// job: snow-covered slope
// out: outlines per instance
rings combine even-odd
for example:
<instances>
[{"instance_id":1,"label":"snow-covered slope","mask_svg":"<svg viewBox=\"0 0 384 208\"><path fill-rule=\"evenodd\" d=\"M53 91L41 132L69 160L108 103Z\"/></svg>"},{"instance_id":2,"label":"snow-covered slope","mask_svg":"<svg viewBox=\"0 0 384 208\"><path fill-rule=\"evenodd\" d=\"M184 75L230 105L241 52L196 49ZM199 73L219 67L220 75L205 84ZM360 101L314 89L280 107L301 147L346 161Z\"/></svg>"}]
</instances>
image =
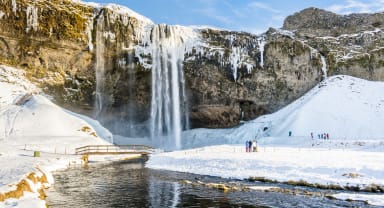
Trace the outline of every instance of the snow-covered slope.
<instances>
[{"instance_id":1,"label":"snow-covered slope","mask_svg":"<svg viewBox=\"0 0 384 208\"><path fill-rule=\"evenodd\" d=\"M384 83L368 81L348 76L333 76L318 85L299 99L282 109L272 114L260 117L252 121L246 122L241 126L236 128L219 130L197 129L185 132L184 135L184 148L218 144L241 144L248 140L264 138L260 140L266 144L275 144L299 145L306 141L312 143L310 136L312 132L315 140L319 134L328 133L331 141L337 140L360 141L366 140L384 141L384 128L381 127L384 122ZM292 137L288 138L289 131L292 131Z\"/></svg>"},{"instance_id":2,"label":"snow-covered slope","mask_svg":"<svg viewBox=\"0 0 384 208\"><path fill-rule=\"evenodd\" d=\"M34 146L35 150L51 152L55 152L55 148L62 148L66 146L68 153L74 151L74 148L88 144L106 144L112 141L112 135L96 121L67 111L54 104L44 96L39 94L39 89L27 81L24 77L22 72L14 68L4 66L0 66L0 151L5 151L3 147L9 145L15 145ZM103 135L103 138L98 137Z\"/></svg>"},{"instance_id":3,"label":"snow-covered slope","mask_svg":"<svg viewBox=\"0 0 384 208\"><path fill-rule=\"evenodd\" d=\"M84 116L67 111L54 104L48 99L42 95L39 89L28 81L24 76L23 72L14 68L0 65L0 162L1 166L0 171L0 198L18 192L19 185L23 180L28 182L28 186L33 192L25 192L19 200L13 199L0 200L0 207L45 207L45 202L39 199L39 195L37 190L41 188L42 184L28 179L28 174L32 173L40 177L44 173L49 180L48 184L53 182L49 171L57 168L64 167L71 161L79 160L79 156L73 155L75 148L86 145L103 144L110 144L112 141L112 136L110 132L101 126L98 122ZM34 151L40 151L41 157L33 157Z\"/></svg>"}]
</instances>

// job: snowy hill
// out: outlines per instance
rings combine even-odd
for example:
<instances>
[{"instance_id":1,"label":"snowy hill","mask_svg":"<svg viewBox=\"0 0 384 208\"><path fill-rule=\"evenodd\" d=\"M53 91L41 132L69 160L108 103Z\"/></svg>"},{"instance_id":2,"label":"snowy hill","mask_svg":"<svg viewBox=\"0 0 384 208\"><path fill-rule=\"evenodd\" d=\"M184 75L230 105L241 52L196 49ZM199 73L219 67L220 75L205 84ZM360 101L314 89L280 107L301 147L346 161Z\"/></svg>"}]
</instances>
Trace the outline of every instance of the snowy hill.
<instances>
[{"instance_id":1,"label":"snowy hill","mask_svg":"<svg viewBox=\"0 0 384 208\"><path fill-rule=\"evenodd\" d=\"M96 121L67 111L54 104L44 96L39 94L39 89L27 81L24 77L22 72L14 68L4 66L0 66L0 130L0 150L4 153L6 145L18 145L33 146L35 150L54 152L54 148L61 148L66 147L68 152L73 151L77 147L88 144L106 144L112 141L112 135Z\"/></svg>"},{"instance_id":2,"label":"snowy hill","mask_svg":"<svg viewBox=\"0 0 384 208\"><path fill-rule=\"evenodd\" d=\"M318 134L329 133L331 141L337 140L350 141L365 141L369 140L384 141L384 128L381 127L384 120L384 87L384 83L368 81L348 76L333 76L318 85L299 99L282 109L272 114L260 117L250 122L246 122L238 128L217 130L199 129L188 131L184 133L184 148L202 146L216 144L242 144L247 140L258 138L262 143L267 144L279 145L283 144L292 145L299 145L306 141L306 143L313 143L310 136L313 132L314 139L318 138ZM292 138L287 138L290 130L292 133Z\"/></svg>"},{"instance_id":3,"label":"snowy hill","mask_svg":"<svg viewBox=\"0 0 384 208\"><path fill-rule=\"evenodd\" d=\"M0 162L1 166L0 171L0 207L46 207L45 201L39 198L39 191L53 183L53 178L50 172L57 169L64 168L72 162L80 162L79 156L73 154L76 148L86 145L105 144L110 144L113 138L110 132L101 126L98 122L84 116L75 114L61 108L42 95L39 88L30 83L24 76L24 72L14 68L0 65ZM38 157L33 157L35 151L40 151L41 155ZM46 180L41 180L44 176Z\"/></svg>"}]
</instances>

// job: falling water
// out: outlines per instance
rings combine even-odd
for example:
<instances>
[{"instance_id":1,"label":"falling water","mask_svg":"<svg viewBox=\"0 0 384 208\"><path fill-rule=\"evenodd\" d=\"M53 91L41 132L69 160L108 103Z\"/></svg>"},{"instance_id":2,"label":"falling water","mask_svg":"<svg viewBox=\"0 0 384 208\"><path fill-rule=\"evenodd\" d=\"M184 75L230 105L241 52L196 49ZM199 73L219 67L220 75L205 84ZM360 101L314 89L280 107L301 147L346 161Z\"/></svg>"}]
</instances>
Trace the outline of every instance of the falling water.
<instances>
[{"instance_id":1,"label":"falling water","mask_svg":"<svg viewBox=\"0 0 384 208\"><path fill-rule=\"evenodd\" d=\"M260 53L260 66L263 67L264 65L264 51L265 43L264 36L260 36L262 37L258 38L258 42Z\"/></svg>"},{"instance_id":2,"label":"falling water","mask_svg":"<svg viewBox=\"0 0 384 208\"><path fill-rule=\"evenodd\" d=\"M103 93L104 89L105 82L104 84L105 74L105 64L104 53L105 49L104 36L104 15L102 11L97 20L96 31L96 65L95 69L96 77L96 97L95 104L96 110L95 115L96 119L99 116L103 109L104 101L104 97Z\"/></svg>"},{"instance_id":3,"label":"falling water","mask_svg":"<svg viewBox=\"0 0 384 208\"><path fill-rule=\"evenodd\" d=\"M152 30L151 36L152 44L152 90L151 113L151 139L159 144L156 144L166 149L181 149L181 134L182 128L188 125L187 109L187 98L185 90L185 82L183 72L183 65L184 55L190 48L187 40L188 36L185 32L184 28L178 26L156 25Z\"/></svg>"},{"instance_id":4,"label":"falling water","mask_svg":"<svg viewBox=\"0 0 384 208\"><path fill-rule=\"evenodd\" d=\"M128 88L128 95L130 98L128 102L128 107L127 112L128 110L128 115L130 115L128 119L128 127L129 135L131 136L135 136L136 134L134 116L132 116L137 114L135 113L136 109L134 104L135 90L134 91L135 87L133 86L137 85L136 80L136 73L132 72L130 74L129 72L128 82L131 83ZM128 64L128 66L126 66L130 69L134 69L133 55L131 53L125 58L127 59L126 64Z\"/></svg>"},{"instance_id":5,"label":"falling water","mask_svg":"<svg viewBox=\"0 0 384 208\"><path fill-rule=\"evenodd\" d=\"M325 57L322 55L321 56L322 67L323 77L324 81L327 77L327 66Z\"/></svg>"}]
</instances>

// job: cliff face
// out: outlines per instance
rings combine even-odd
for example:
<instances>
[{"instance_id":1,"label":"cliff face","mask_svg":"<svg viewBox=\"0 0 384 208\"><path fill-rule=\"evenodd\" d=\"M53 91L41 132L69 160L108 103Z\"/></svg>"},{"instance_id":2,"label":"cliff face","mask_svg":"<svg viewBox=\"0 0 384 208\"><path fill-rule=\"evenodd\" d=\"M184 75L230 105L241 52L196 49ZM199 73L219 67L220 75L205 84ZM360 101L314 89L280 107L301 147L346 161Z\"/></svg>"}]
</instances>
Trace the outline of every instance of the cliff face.
<instances>
[{"instance_id":1,"label":"cliff face","mask_svg":"<svg viewBox=\"0 0 384 208\"><path fill-rule=\"evenodd\" d=\"M175 63L183 66L182 85L185 89L186 103L182 103L189 117L191 127L228 127L237 125L242 120L249 120L261 115L275 111L296 99L322 80L325 74L346 74L373 80L384 80L383 66L384 50L381 14L341 16L316 9L308 9L287 18L284 24L284 30L271 29L261 36L241 32L223 31L211 29L198 29L170 26L157 26L147 19L126 8L110 5L103 7L64 0L51 1L5 0L0 3L0 63L22 68L27 72L29 78L44 88L45 92L53 97L54 101L68 108L94 115L115 133L131 135L146 135L151 116L155 115L152 93L157 86L152 86L153 70L157 64L172 65L175 55L168 51L167 59L162 52L165 47L156 48L154 29L163 30L159 38L172 38L184 47L184 61ZM164 91L169 86L165 82ZM164 40L160 40L159 44L164 44Z\"/></svg>"},{"instance_id":2,"label":"cliff face","mask_svg":"<svg viewBox=\"0 0 384 208\"><path fill-rule=\"evenodd\" d=\"M384 13L339 15L319 9L313 8L309 8L295 14L286 18L283 29L295 31L295 37L305 42L312 47L318 49L323 55L327 57L328 70L328 74L332 75L341 74L345 74L370 80L384 80L384 64L383 59L384 47Z\"/></svg>"}]
</instances>

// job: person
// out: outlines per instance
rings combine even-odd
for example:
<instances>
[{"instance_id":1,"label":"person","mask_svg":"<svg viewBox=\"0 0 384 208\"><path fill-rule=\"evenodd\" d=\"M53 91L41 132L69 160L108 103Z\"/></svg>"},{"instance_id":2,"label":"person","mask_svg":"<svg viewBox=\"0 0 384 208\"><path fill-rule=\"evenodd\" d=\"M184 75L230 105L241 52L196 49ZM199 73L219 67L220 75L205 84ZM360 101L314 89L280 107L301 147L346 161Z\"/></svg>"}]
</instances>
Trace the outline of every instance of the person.
<instances>
[{"instance_id":1,"label":"person","mask_svg":"<svg viewBox=\"0 0 384 208\"><path fill-rule=\"evenodd\" d=\"M250 151L249 150L249 148L248 139L245 143L246 148L246 152Z\"/></svg>"},{"instance_id":2,"label":"person","mask_svg":"<svg viewBox=\"0 0 384 208\"><path fill-rule=\"evenodd\" d=\"M292 135L292 131L289 131L289 137L293 136Z\"/></svg>"},{"instance_id":3,"label":"person","mask_svg":"<svg viewBox=\"0 0 384 208\"><path fill-rule=\"evenodd\" d=\"M257 144L256 140L253 140L252 144L252 148L253 152L257 152Z\"/></svg>"},{"instance_id":4,"label":"person","mask_svg":"<svg viewBox=\"0 0 384 208\"><path fill-rule=\"evenodd\" d=\"M252 141L250 139L248 143L248 149L250 153L252 150Z\"/></svg>"},{"instance_id":5,"label":"person","mask_svg":"<svg viewBox=\"0 0 384 208\"><path fill-rule=\"evenodd\" d=\"M327 140L329 140L329 133L326 133Z\"/></svg>"},{"instance_id":6,"label":"person","mask_svg":"<svg viewBox=\"0 0 384 208\"><path fill-rule=\"evenodd\" d=\"M310 136L311 134L311 139L313 139L313 132L311 132L311 133Z\"/></svg>"}]
</instances>

